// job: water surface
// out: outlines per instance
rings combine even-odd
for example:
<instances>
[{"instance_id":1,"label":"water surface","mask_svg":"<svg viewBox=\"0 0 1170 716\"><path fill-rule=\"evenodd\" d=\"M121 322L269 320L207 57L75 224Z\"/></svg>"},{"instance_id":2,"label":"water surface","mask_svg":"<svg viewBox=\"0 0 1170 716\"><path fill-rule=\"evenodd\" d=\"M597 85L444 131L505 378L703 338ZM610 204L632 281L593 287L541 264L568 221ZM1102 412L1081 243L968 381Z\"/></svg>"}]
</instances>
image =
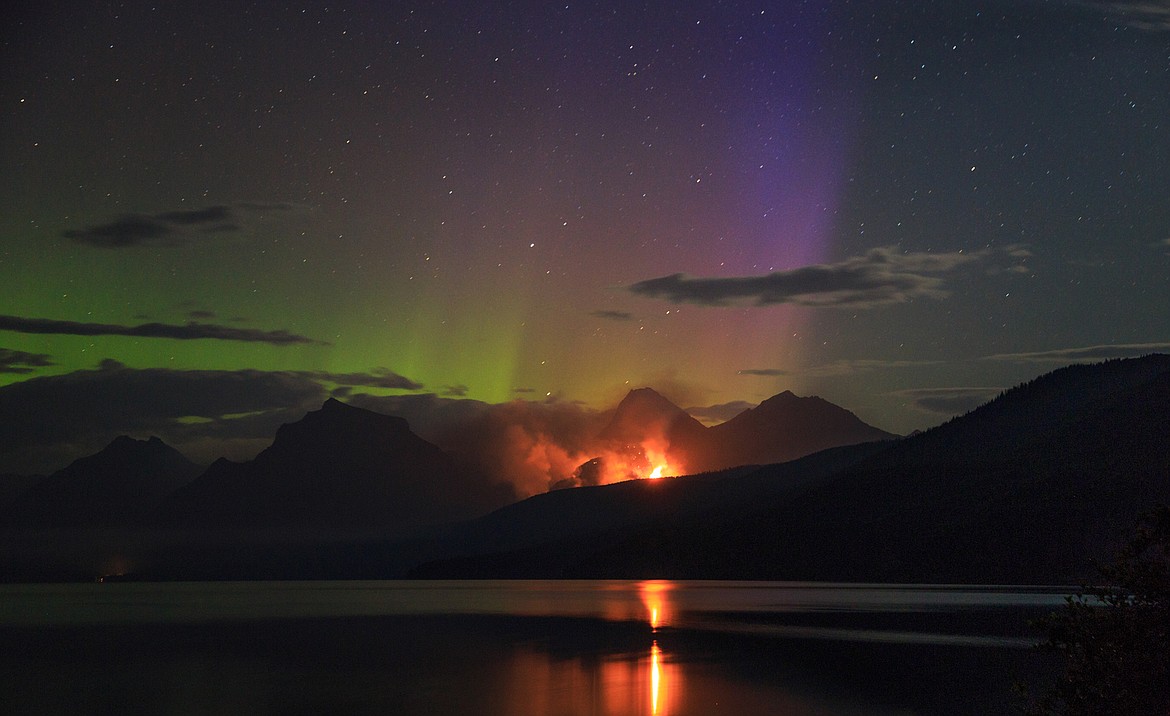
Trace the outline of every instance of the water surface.
<instances>
[{"instance_id":1,"label":"water surface","mask_svg":"<svg viewBox=\"0 0 1170 716\"><path fill-rule=\"evenodd\" d=\"M1012 680L1041 678L1049 666L1027 648L1035 641L1026 620L1062 604L1063 588L904 586L753 582L585 581L397 581L377 582L122 583L82 585L11 585L0 587L0 635L9 647L0 658L0 685L11 713L94 713L112 710L156 713L629 714L861 714L1010 713Z\"/></svg>"}]
</instances>

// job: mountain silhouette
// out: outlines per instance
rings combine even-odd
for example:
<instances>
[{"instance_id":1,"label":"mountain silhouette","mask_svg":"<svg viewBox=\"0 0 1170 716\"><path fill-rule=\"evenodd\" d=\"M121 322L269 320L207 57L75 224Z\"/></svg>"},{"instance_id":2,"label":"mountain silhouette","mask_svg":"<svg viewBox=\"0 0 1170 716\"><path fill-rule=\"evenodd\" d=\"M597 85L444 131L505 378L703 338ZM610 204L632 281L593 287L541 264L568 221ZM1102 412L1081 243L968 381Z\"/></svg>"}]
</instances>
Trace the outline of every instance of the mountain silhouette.
<instances>
[{"instance_id":1,"label":"mountain silhouette","mask_svg":"<svg viewBox=\"0 0 1170 716\"><path fill-rule=\"evenodd\" d=\"M175 493L161 511L161 519L167 523L202 527L225 526L252 528L325 529L348 531L387 530L473 517L514 499L509 487L488 484L434 445L413 434L405 420L376 413L329 399L319 410L308 413L301 421L280 426L272 445L248 462L236 463L221 458L190 484Z\"/></svg>"},{"instance_id":2,"label":"mountain silhouette","mask_svg":"<svg viewBox=\"0 0 1170 716\"><path fill-rule=\"evenodd\" d=\"M889 440L897 436L866 424L850 411L815 396L799 397L785 390L723 423L709 428L705 434L701 457L697 456L688 464L694 471L723 469L735 465L781 463L830 448L873 441Z\"/></svg>"},{"instance_id":3,"label":"mountain silhouette","mask_svg":"<svg viewBox=\"0 0 1170 716\"><path fill-rule=\"evenodd\" d=\"M639 388L629 391L616 408L611 419L598 435L599 439L609 442L640 442L650 433L656 433L668 439L686 440L689 436L702 433L705 429L703 425L669 400L650 388Z\"/></svg>"},{"instance_id":4,"label":"mountain silhouette","mask_svg":"<svg viewBox=\"0 0 1170 716\"><path fill-rule=\"evenodd\" d=\"M1155 356L1064 368L1008 391L980 408L939 427L902 440L830 450L799 461L763 467L726 481L720 489L732 493L778 480L750 502L713 498L707 507L570 536L554 531L500 542L506 552L452 554L416 568L415 575L437 577L725 578L905 582L1076 583L1093 578L1092 560L1106 560L1140 513L1170 499L1170 356ZM873 449L827 469L807 471L801 464L830 454ZM521 523L541 524L543 506L533 503ZM562 500L594 501L590 491L568 491ZM551 512L573 514L573 505L559 504ZM622 486L604 486L591 491L614 491ZM507 534L506 525L495 525L496 534ZM791 479L790 490L775 486ZM688 490L686 478L673 481Z\"/></svg>"},{"instance_id":5,"label":"mountain silhouette","mask_svg":"<svg viewBox=\"0 0 1170 716\"><path fill-rule=\"evenodd\" d=\"M599 435L600 439L636 461L645 442L660 443L671 465L684 466L687 473L718 471L745 465L760 465L789 461L829 448L889 439L896 436L866 424L849 411L817 397L798 397L787 390L721 424L708 428L669 400L649 388L639 388L629 392L617 407L611 420ZM597 483L581 477L602 469L601 465L592 460L579 468L576 479L566 484L586 485Z\"/></svg>"},{"instance_id":6,"label":"mountain silhouette","mask_svg":"<svg viewBox=\"0 0 1170 716\"><path fill-rule=\"evenodd\" d=\"M121 435L96 454L81 458L59 471L36 482L15 499L10 511L9 525L19 527L56 527L120 526L141 521L166 497L195 478L202 469L157 437L141 440Z\"/></svg>"},{"instance_id":7,"label":"mountain silhouette","mask_svg":"<svg viewBox=\"0 0 1170 716\"><path fill-rule=\"evenodd\" d=\"M664 458L673 466L687 465L693 448L702 443L706 428L686 412L651 388L639 388L629 391L616 408L608 422L597 435L597 446L617 455L627 471L622 480L648 476ZM607 457L596 457L579 466L572 476L553 485L553 489L599 485L608 471ZM648 450L654 450L656 454L648 454Z\"/></svg>"}]
</instances>

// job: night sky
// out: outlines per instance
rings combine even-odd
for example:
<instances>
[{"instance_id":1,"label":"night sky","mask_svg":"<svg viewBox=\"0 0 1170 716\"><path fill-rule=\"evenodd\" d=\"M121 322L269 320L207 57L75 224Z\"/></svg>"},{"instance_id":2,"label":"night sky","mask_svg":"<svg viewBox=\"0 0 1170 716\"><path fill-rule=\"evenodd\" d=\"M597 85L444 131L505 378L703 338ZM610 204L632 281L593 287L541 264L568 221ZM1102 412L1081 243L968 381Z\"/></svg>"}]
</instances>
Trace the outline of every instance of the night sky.
<instances>
[{"instance_id":1,"label":"night sky","mask_svg":"<svg viewBox=\"0 0 1170 716\"><path fill-rule=\"evenodd\" d=\"M523 400L540 409L588 412L612 407L629 388L648 385L710 422L786 389L836 402L877 427L900 434L937 424L1028 378L1068 363L1170 350L1170 2L739 2L714 3L234 3L24 3L0 20L0 472L51 471L123 434L159 434L197 459L248 456L270 441L274 427L336 395L360 404L425 405L433 412Z\"/></svg>"}]
</instances>

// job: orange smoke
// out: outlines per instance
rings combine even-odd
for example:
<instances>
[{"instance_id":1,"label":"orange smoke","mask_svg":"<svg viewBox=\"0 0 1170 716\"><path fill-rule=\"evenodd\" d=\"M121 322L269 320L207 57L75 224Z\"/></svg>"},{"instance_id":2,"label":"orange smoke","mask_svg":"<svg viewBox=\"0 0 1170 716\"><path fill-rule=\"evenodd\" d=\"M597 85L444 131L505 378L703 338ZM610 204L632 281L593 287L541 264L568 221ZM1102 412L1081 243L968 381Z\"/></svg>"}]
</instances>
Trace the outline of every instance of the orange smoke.
<instances>
[{"instance_id":1,"label":"orange smoke","mask_svg":"<svg viewBox=\"0 0 1170 716\"><path fill-rule=\"evenodd\" d=\"M592 450L593 455L574 472L570 481L575 485L601 485L636 479L654 479L685 474L685 466L676 458L669 456L667 443L663 438L650 436L640 442L616 446L599 442Z\"/></svg>"},{"instance_id":2,"label":"orange smoke","mask_svg":"<svg viewBox=\"0 0 1170 716\"><path fill-rule=\"evenodd\" d=\"M568 403L534 403L514 401L510 403L482 407L466 415L447 420L436 418L424 437L459 456L493 482L509 485L518 500L551 489L609 484L628 480L684 475L687 468L678 455L671 453L667 427L650 416L624 424L618 434L602 435L611 416Z\"/></svg>"}]
</instances>

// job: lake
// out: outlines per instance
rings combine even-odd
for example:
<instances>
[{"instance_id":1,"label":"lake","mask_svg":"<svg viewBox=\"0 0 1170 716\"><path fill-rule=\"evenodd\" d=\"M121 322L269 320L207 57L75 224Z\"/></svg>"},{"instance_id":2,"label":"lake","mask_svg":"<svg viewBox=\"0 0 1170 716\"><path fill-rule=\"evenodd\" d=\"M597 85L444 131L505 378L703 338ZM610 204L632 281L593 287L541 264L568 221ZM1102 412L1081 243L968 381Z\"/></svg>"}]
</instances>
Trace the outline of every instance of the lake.
<instances>
[{"instance_id":1,"label":"lake","mask_svg":"<svg viewBox=\"0 0 1170 716\"><path fill-rule=\"evenodd\" d=\"M1037 682L1051 677L1051 658L1029 650L1036 639L1026 621L1061 606L1067 588L908 586L758 582L536 581L447 581L128 583L0 586L0 687L6 713L339 714L983 714L1011 713L1013 681Z\"/></svg>"}]
</instances>

